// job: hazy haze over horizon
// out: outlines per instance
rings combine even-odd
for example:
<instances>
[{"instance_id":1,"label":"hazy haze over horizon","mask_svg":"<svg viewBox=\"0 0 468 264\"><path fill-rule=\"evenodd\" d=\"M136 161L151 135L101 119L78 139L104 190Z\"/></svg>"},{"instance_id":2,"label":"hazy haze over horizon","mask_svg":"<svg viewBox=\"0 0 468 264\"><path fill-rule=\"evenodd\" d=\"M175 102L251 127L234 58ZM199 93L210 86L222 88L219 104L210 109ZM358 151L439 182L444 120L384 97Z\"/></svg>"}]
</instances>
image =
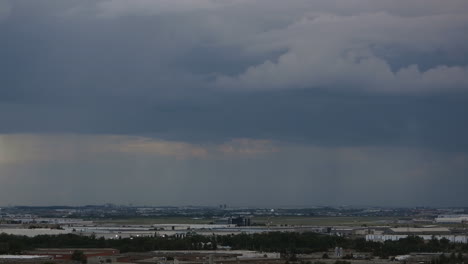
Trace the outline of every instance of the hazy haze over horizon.
<instances>
[{"instance_id":1,"label":"hazy haze over horizon","mask_svg":"<svg viewBox=\"0 0 468 264\"><path fill-rule=\"evenodd\" d=\"M105 203L151 205L214 205L218 204L262 206L309 205L454 206L468 206L468 45L468 2L464 0L352 0L177 0L37 0L0 0L0 203L4 205L76 205Z\"/></svg>"}]
</instances>

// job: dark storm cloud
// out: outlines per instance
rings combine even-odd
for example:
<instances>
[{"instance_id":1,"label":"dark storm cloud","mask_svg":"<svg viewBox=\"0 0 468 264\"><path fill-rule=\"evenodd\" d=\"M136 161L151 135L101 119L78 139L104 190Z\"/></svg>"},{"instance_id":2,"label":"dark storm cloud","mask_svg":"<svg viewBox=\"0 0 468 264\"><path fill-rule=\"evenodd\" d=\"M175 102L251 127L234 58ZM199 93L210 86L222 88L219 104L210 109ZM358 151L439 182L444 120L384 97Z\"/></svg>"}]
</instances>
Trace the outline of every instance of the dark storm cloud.
<instances>
[{"instance_id":1,"label":"dark storm cloud","mask_svg":"<svg viewBox=\"0 0 468 264\"><path fill-rule=\"evenodd\" d=\"M369 196L377 204L466 204L463 193L466 182L468 142L468 73L467 48L468 5L465 0L405 0L385 1L363 0L294 0L84 0L0 1L0 181L2 201L18 202L16 185L30 190L24 202L54 203L56 196L69 203L120 202L142 202L152 204L208 203L222 197L233 200L241 188L258 204L368 203ZM109 190L74 188L43 192L54 182L69 186L84 185L85 180L96 180L98 186L112 180L116 182ZM381 185L401 191L398 198L380 191ZM253 179L264 185L245 184ZM40 199L35 199L39 192L48 194ZM439 185L451 191L438 192ZM120 195L128 189L129 196ZM247 198L238 202L248 204Z\"/></svg>"},{"instance_id":2,"label":"dark storm cloud","mask_svg":"<svg viewBox=\"0 0 468 264\"><path fill-rule=\"evenodd\" d=\"M223 140L238 137L267 138L327 145L387 145L392 144L466 150L467 140L462 136L468 129L462 117L467 113L466 58L465 36L457 35L468 23L461 15L468 9L465 3L454 1L443 5L431 0L422 8L416 6L417 1L406 2L408 9L402 9L400 4L369 3L363 0L356 6L337 8L325 1L298 1L290 7L277 0L266 6L260 1L183 1L176 3L165 1L136 1L130 5L125 1L3 1L4 17L0 25L3 40L0 44L0 75L1 132L66 132L143 134L197 141ZM331 63L343 52L352 57L336 64ZM425 35L406 35L422 28ZM357 45L354 39L369 42L363 46ZM396 31L382 33L380 26Z\"/></svg>"},{"instance_id":3,"label":"dark storm cloud","mask_svg":"<svg viewBox=\"0 0 468 264\"><path fill-rule=\"evenodd\" d=\"M211 94L198 97L192 96L186 99L146 100L141 98L121 100L104 99L77 103L67 102L53 106L35 105L2 105L0 116L3 120L2 132L12 133L17 132L66 132L95 133L143 134L175 140L185 140L195 142L219 142L237 137L260 138L334 146L387 145L410 146L462 151L468 150L468 141L464 136L468 131L468 127L465 121L467 95L444 95L417 97L346 94L340 94L302 90L271 93L261 92L245 94ZM15 118L9 118L9 113L15 113Z\"/></svg>"}]
</instances>

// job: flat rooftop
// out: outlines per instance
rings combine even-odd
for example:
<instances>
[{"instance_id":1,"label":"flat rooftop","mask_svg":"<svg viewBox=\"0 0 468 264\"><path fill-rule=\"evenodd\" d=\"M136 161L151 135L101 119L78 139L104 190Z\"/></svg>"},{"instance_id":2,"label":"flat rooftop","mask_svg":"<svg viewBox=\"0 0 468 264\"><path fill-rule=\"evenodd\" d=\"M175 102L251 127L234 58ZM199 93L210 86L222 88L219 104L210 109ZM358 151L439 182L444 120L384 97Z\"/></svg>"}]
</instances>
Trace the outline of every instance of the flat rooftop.
<instances>
[{"instance_id":1,"label":"flat rooftop","mask_svg":"<svg viewBox=\"0 0 468 264\"><path fill-rule=\"evenodd\" d=\"M397 233L433 233L450 232L450 229L449 229L445 227L440 227L418 228L414 228L401 227L397 228L390 228L391 231Z\"/></svg>"}]
</instances>

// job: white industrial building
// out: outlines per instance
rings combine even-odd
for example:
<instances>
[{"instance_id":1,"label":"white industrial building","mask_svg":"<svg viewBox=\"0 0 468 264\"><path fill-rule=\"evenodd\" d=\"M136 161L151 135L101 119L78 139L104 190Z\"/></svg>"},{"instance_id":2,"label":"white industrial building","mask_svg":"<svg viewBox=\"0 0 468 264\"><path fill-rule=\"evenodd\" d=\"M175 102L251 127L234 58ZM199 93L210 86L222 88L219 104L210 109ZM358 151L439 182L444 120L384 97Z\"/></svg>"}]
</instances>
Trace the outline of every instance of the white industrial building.
<instances>
[{"instance_id":1,"label":"white industrial building","mask_svg":"<svg viewBox=\"0 0 468 264\"><path fill-rule=\"evenodd\" d=\"M466 214L459 214L457 215L439 215L435 220L436 223L460 223L467 222L468 224L468 215Z\"/></svg>"},{"instance_id":2,"label":"white industrial building","mask_svg":"<svg viewBox=\"0 0 468 264\"><path fill-rule=\"evenodd\" d=\"M366 240L369 241L379 242L392 241L397 241L400 239L406 238L411 235L405 234L369 234L367 235L366 236ZM439 239L439 240L444 238L448 240L453 243L468 243L468 236L466 235L417 235L417 236L422 238L425 240L431 240L432 238Z\"/></svg>"},{"instance_id":3,"label":"white industrial building","mask_svg":"<svg viewBox=\"0 0 468 264\"><path fill-rule=\"evenodd\" d=\"M453 243L468 243L468 234L453 234L449 228L443 227L424 227L420 228L408 227L400 227L398 228L389 228L382 232L381 230L374 230L365 236L367 241L383 242L388 241L397 241L401 239L406 238L409 236L417 236L422 238L425 240L430 240L434 238L439 240L442 239L446 239Z\"/></svg>"}]
</instances>

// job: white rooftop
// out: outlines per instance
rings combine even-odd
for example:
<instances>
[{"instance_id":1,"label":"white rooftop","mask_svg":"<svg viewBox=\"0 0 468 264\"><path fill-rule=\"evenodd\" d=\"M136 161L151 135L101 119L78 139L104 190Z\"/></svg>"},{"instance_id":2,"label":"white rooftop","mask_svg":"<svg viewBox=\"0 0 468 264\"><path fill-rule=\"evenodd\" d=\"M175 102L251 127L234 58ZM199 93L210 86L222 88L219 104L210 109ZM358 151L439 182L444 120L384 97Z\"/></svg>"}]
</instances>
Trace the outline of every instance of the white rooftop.
<instances>
[{"instance_id":1,"label":"white rooftop","mask_svg":"<svg viewBox=\"0 0 468 264\"><path fill-rule=\"evenodd\" d=\"M0 255L0 259L29 259L44 258L48 256L32 255Z\"/></svg>"},{"instance_id":2,"label":"white rooftop","mask_svg":"<svg viewBox=\"0 0 468 264\"><path fill-rule=\"evenodd\" d=\"M413 233L424 232L428 233L433 232L449 232L451 231L447 228L443 227L439 227L421 228L414 228L400 227L398 228L391 228L390 230L394 231L392 232L403 233Z\"/></svg>"}]
</instances>

